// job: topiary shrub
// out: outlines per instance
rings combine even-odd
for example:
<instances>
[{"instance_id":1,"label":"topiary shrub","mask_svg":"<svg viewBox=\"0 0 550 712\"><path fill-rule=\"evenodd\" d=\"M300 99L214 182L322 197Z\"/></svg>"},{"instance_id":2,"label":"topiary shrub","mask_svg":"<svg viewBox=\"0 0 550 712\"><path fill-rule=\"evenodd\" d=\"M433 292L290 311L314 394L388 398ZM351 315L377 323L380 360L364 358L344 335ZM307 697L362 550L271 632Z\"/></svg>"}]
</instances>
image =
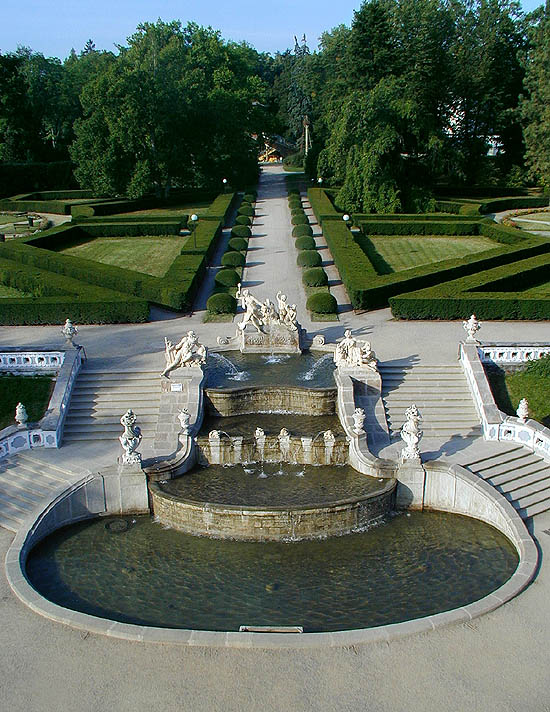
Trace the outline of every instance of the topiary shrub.
<instances>
[{"instance_id":1,"label":"topiary shrub","mask_svg":"<svg viewBox=\"0 0 550 712\"><path fill-rule=\"evenodd\" d=\"M251 225L251 219L247 216L242 215L238 215L236 218L235 223L238 225L244 225L248 226Z\"/></svg>"},{"instance_id":2,"label":"topiary shrub","mask_svg":"<svg viewBox=\"0 0 550 712\"><path fill-rule=\"evenodd\" d=\"M315 240L311 237L307 236L303 236L296 240L295 245L298 250L316 250L316 245Z\"/></svg>"},{"instance_id":3,"label":"topiary shrub","mask_svg":"<svg viewBox=\"0 0 550 712\"><path fill-rule=\"evenodd\" d=\"M235 270L228 268L224 268L217 273L215 277L215 283L220 286L225 287L233 287L238 285L241 280L240 276Z\"/></svg>"},{"instance_id":4,"label":"topiary shrub","mask_svg":"<svg viewBox=\"0 0 550 712\"><path fill-rule=\"evenodd\" d=\"M247 192L243 197L243 201L245 202L252 203L256 200L256 195L250 192Z\"/></svg>"},{"instance_id":5,"label":"topiary shrub","mask_svg":"<svg viewBox=\"0 0 550 712\"><path fill-rule=\"evenodd\" d=\"M315 267L310 269L305 270L302 275L302 280L305 286L314 287L319 287L328 285L328 277L325 271L320 267Z\"/></svg>"},{"instance_id":6,"label":"topiary shrub","mask_svg":"<svg viewBox=\"0 0 550 712\"><path fill-rule=\"evenodd\" d=\"M235 297L226 293L219 293L211 296L207 301L207 310L213 314L231 314L236 312L237 304Z\"/></svg>"},{"instance_id":7,"label":"topiary shrub","mask_svg":"<svg viewBox=\"0 0 550 712\"><path fill-rule=\"evenodd\" d=\"M238 251L243 251L247 249L248 245L248 241L243 238L231 238L228 243L228 249Z\"/></svg>"},{"instance_id":8,"label":"topiary shrub","mask_svg":"<svg viewBox=\"0 0 550 712\"><path fill-rule=\"evenodd\" d=\"M298 225L293 228L292 233L293 237L311 236L313 235L313 231L310 225Z\"/></svg>"},{"instance_id":9,"label":"topiary shrub","mask_svg":"<svg viewBox=\"0 0 550 712\"><path fill-rule=\"evenodd\" d=\"M298 266L303 267L309 268L314 267L318 267L322 265L322 258L320 254L315 250L303 250L298 254L297 261Z\"/></svg>"},{"instance_id":10,"label":"topiary shrub","mask_svg":"<svg viewBox=\"0 0 550 712\"><path fill-rule=\"evenodd\" d=\"M300 191L298 189L294 188L295 189L289 189L287 190L287 194L290 196L295 195L299 196L300 195Z\"/></svg>"},{"instance_id":11,"label":"topiary shrub","mask_svg":"<svg viewBox=\"0 0 550 712\"><path fill-rule=\"evenodd\" d=\"M333 314L337 312L337 302L333 295L327 292L319 292L311 295L307 300L306 307L309 311L321 314Z\"/></svg>"},{"instance_id":12,"label":"topiary shrub","mask_svg":"<svg viewBox=\"0 0 550 712\"><path fill-rule=\"evenodd\" d=\"M302 203L301 198L297 195L292 195L288 197L288 201L289 205L294 205L292 204L300 205L301 207Z\"/></svg>"},{"instance_id":13,"label":"topiary shrub","mask_svg":"<svg viewBox=\"0 0 550 712\"><path fill-rule=\"evenodd\" d=\"M243 225L235 225L231 231L231 236L237 238L247 238L251 236L251 230L249 226Z\"/></svg>"},{"instance_id":14,"label":"topiary shrub","mask_svg":"<svg viewBox=\"0 0 550 712\"><path fill-rule=\"evenodd\" d=\"M221 262L222 266L231 267L243 267L245 264L245 256L239 251L230 251L225 253L222 257Z\"/></svg>"},{"instance_id":15,"label":"topiary shrub","mask_svg":"<svg viewBox=\"0 0 550 712\"><path fill-rule=\"evenodd\" d=\"M294 207L290 209L291 213L292 216L301 215L305 215L305 212L302 207Z\"/></svg>"},{"instance_id":16,"label":"topiary shrub","mask_svg":"<svg viewBox=\"0 0 550 712\"><path fill-rule=\"evenodd\" d=\"M254 208L250 206L245 204L245 205L239 208L237 212L240 215L244 215L249 217L253 217L254 215Z\"/></svg>"},{"instance_id":17,"label":"topiary shrub","mask_svg":"<svg viewBox=\"0 0 550 712\"><path fill-rule=\"evenodd\" d=\"M305 214L301 215L300 213L300 215L296 215L292 216L291 221L293 225L304 224L309 224L309 220Z\"/></svg>"}]
</instances>

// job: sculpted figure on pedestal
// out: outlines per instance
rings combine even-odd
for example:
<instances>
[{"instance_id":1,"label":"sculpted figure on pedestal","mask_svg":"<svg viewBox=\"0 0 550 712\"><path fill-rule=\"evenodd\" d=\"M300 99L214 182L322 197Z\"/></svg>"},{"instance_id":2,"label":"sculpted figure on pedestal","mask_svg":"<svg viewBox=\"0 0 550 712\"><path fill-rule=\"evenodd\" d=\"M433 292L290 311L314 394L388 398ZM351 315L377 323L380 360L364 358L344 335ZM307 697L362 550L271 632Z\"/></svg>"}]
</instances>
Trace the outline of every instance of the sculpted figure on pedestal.
<instances>
[{"instance_id":1,"label":"sculpted figure on pedestal","mask_svg":"<svg viewBox=\"0 0 550 712\"><path fill-rule=\"evenodd\" d=\"M206 347L200 344L194 331L188 331L186 335L174 346L171 341L165 338L165 347L166 367L160 376L168 376L169 373L180 367L199 367L206 362L207 352Z\"/></svg>"}]
</instances>

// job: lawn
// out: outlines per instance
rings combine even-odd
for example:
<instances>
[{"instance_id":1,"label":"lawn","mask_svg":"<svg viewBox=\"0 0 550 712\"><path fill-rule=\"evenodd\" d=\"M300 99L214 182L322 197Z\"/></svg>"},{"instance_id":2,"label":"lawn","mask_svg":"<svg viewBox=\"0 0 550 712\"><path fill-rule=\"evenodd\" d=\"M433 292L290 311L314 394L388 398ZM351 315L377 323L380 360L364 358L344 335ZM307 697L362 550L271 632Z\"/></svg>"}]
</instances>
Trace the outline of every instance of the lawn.
<instances>
[{"instance_id":1,"label":"lawn","mask_svg":"<svg viewBox=\"0 0 550 712\"><path fill-rule=\"evenodd\" d=\"M207 213L211 203L211 201L192 204L187 204L176 205L168 207L164 207L128 212L117 213L117 217L124 216L146 216L171 217L185 214L189 215L193 214L202 215Z\"/></svg>"},{"instance_id":2,"label":"lawn","mask_svg":"<svg viewBox=\"0 0 550 712\"><path fill-rule=\"evenodd\" d=\"M375 236L370 238L380 259L378 264L373 263L379 274L388 274L447 259L451 259L496 248L495 242L483 237L449 237L427 236L409 236L397 237Z\"/></svg>"},{"instance_id":3,"label":"lawn","mask_svg":"<svg viewBox=\"0 0 550 712\"><path fill-rule=\"evenodd\" d=\"M102 263L112 265L162 278L189 238L189 236L143 236L141 237L107 237L95 238L79 244L60 250L62 254L72 255Z\"/></svg>"},{"instance_id":4,"label":"lawn","mask_svg":"<svg viewBox=\"0 0 550 712\"><path fill-rule=\"evenodd\" d=\"M500 370L489 369L487 374L495 400L499 408L509 415L515 415L519 402L523 398L527 398L529 405L530 417L550 428L550 377L524 371L508 373Z\"/></svg>"},{"instance_id":5,"label":"lawn","mask_svg":"<svg viewBox=\"0 0 550 712\"><path fill-rule=\"evenodd\" d=\"M37 422L42 418L45 412L56 380L48 376L20 376L2 375L0 379L0 429L15 424L14 416L17 403L21 402L26 407L29 422Z\"/></svg>"},{"instance_id":6,"label":"lawn","mask_svg":"<svg viewBox=\"0 0 550 712\"><path fill-rule=\"evenodd\" d=\"M33 296L30 294L2 284L0 284L0 298L15 298L26 297Z\"/></svg>"}]
</instances>

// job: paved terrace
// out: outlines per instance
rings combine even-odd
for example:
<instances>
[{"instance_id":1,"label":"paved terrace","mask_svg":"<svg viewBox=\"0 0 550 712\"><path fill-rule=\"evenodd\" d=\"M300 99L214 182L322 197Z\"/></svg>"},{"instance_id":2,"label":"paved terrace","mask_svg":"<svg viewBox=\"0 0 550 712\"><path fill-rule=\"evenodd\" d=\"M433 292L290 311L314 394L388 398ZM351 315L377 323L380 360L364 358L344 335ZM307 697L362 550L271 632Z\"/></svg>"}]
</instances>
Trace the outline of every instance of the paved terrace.
<instances>
[{"instance_id":1,"label":"paved terrace","mask_svg":"<svg viewBox=\"0 0 550 712\"><path fill-rule=\"evenodd\" d=\"M550 591L550 573L544 557L550 550L550 514L542 514L530 525L541 552L541 569L533 584L520 596L494 612L468 623L390 642L330 650L270 650L208 649L132 643L79 632L39 617L14 598L2 573L0 577L1 641L5 652L0 663L0 695L3 710L30 712L48 710L170 710L319 710L358 711L464 710L541 712L550 709L547 693L550 685L547 645L550 638L550 622L546 613ZM338 323L311 324L307 316L300 272L295 265L295 253L281 168L264 167L244 281L258 298L273 298L280 287L298 307L299 320L310 333L323 333L329 342L341 337L345 327L370 340L381 362L387 365L456 365L458 341L465 336L460 322L395 322L387 309L357 315L344 307ZM183 317L154 309L152 323L140 325L81 326L77 340L85 346L91 367L99 369L162 370L164 336L177 340L192 327L206 345L213 346L219 334L233 334L234 324L202 324L202 310ZM101 451L95 444L74 444L55 450L33 450L32 457L76 472L111 464L117 453L111 446ZM549 341L547 323L485 323L479 336L486 341ZM47 346L58 348L64 343L58 327L0 327L0 344L14 346ZM14 535L0 527L0 549L5 553ZM466 448L454 453L449 447L448 459L465 462ZM468 455L487 446L478 439L468 444ZM342 290L338 290L337 299L346 297Z\"/></svg>"}]
</instances>

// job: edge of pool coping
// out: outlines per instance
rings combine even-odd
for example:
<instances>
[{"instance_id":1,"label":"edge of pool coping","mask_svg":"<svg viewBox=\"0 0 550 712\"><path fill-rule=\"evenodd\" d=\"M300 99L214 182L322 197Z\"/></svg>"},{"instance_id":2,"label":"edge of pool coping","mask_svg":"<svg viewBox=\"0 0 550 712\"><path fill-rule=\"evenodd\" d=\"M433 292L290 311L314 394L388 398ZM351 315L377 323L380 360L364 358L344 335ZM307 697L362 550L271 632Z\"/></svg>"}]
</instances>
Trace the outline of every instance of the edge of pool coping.
<instances>
[{"instance_id":1,"label":"edge of pool coping","mask_svg":"<svg viewBox=\"0 0 550 712\"><path fill-rule=\"evenodd\" d=\"M46 599L31 586L24 572L24 566L29 548L29 537L38 518L51 504L39 506L27 519L17 533L5 556L5 572L10 587L19 600L41 616L76 629L129 641L193 646L278 649L285 648L341 647L378 642L389 642L412 635L431 631L455 623L466 623L496 609L522 592L535 576L538 565L538 550L521 517L507 500L483 480L475 484L490 493L507 515L508 522L515 535L513 543L519 556L518 566L510 578L501 586L486 596L467 605L428 616L376 627L329 632L307 633L259 633L228 631L211 631L157 627L124 623L94 616L60 606Z\"/></svg>"}]
</instances>

